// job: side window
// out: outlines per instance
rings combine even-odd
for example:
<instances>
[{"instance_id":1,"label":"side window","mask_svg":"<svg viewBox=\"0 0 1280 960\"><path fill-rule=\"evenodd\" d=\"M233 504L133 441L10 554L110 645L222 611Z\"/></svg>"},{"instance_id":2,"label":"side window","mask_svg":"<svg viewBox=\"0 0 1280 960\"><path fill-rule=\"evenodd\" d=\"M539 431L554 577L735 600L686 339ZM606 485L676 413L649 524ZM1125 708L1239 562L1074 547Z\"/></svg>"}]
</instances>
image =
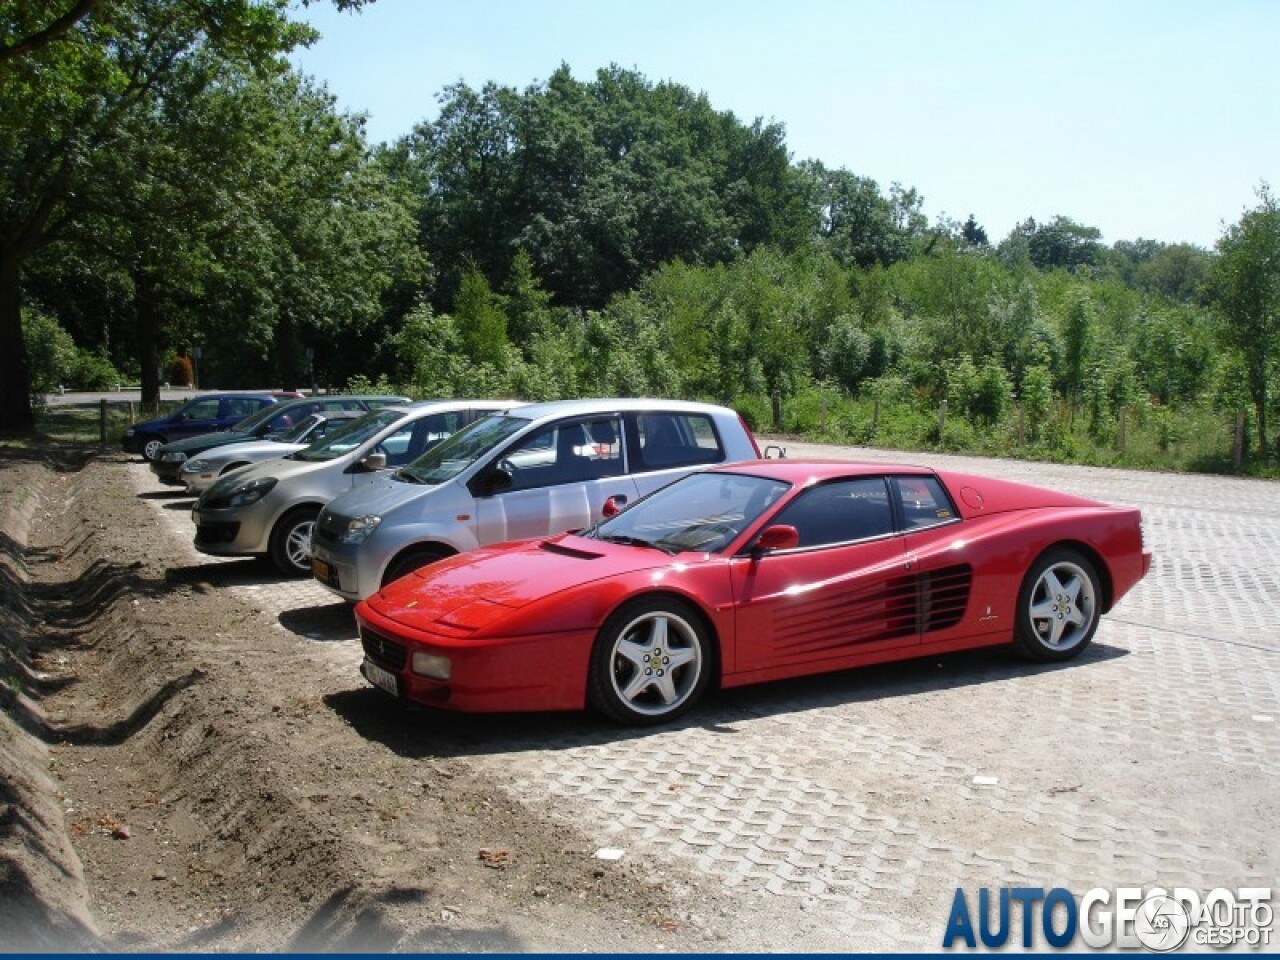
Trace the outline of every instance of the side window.
<instances>
[{"instance_id":1,"label":"side window","mask_svg":"<svg viewBox=\"0 0 1280 960\"><path fill-rule=\"evenodd\" d=\"M567 421L547 426L531 434L505 453L498 462L512 473L514 490L582 482L622 474L621 446L617 417L600 417L595 419Z\"/></svg>"},{"instance_id":2,"label":"side window","mask_svg":"<svg viewBox=\"0 0 1280 960\"><path fill-rule=\"evenodd\" d=\"M335 399L323 401L318 407L323 411L341 410L344 411L355 411L363 409L362 404L358 401L347 399ZM374 404L370 404L370 409L374 408Z\"/></svg>"},{"instance_id":3,"label":"side window","mask_svg":"<svg viewBox=\"0 0 1280 960\"><path fill-rule=\"evenodd\" d=\"M388 466L401 466L412 460L411 447L415 424L411 423L401 427L378 444L373 450L386 454Z\"/></svg>"},{"instance_id":4,"label":"side window","mask_svg":"<svg viewBox=\"0 0 1280 960\"><path fill-rule=\"evenodd\" d=\"M799 531L799 547L811 547L850 542L884 535L893 532L892 511L884 478L868 477L831 482L813 488L802 494L779 513L774 523L794 526Z\"/></svg>"},{"instance_id":5,"label":"side window","mask_svg":"<svg viewBox=\"0 0 1280 960\"><path fill-rule=\"evenodd\" d=\"M183 414L183 420L199 420L214 419L218 418L219 399L215 397L192 404Z\"/></svg>"},{"instance_id":6,"label":"side window","mask_svg":"<svg viewBox=\"0 0 1280 960\"><path fill-rule=\"evenodd\" d=\"M902 504L905 529L909 531L947 523L958 518L948 496L936 477L926 476L904 476L890 479Z\"/></svg>"},{"instance_id":7,"label":"side window","mask_svg":"<svg viewBox=\"0 0 1280 960\"><path fill-rule=\"evenodd\" d=\"M725 452L710 417L704 414L684 413L646 413L635 416L636 449L632 468L634 472L717 463L725 460Z\"/></svg>"},{"instance_id":8,"label":"side window","mask_svg":"<svg viewBox=\"0 0 1280 960\"><path fill-rule=\"evenodd\" d=\"M419 420L413 426L413 433L409 448L409 455L406 459L392 461L389 457L389 462L399 465L416 458L444 440L464 424L464 416L462 411L430 415Z\"/></svg>"},{"instance_id":9,"label":"side window","mask_svg":"<svg viewBox=\"0 0 1280 960\"><path fill-rule=\"evenodd\" d=\"M234 397L228 399L225 416L229 418L242 419L256 412L261 406L260 402L252 398L242 398Z\"/></svg>"}]
</instances>

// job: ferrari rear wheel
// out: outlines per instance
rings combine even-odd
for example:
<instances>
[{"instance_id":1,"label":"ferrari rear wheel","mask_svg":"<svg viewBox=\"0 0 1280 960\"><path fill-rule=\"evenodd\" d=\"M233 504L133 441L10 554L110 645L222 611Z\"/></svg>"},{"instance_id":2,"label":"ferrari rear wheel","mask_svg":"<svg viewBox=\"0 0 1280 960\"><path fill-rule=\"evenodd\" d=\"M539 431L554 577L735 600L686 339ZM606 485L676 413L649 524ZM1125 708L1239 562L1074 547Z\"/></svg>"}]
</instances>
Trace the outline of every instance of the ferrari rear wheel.
<instances>
[{"instance_id":1,"label":"ferrari rear wheel","mask_svg":"<svg viewBox=\"0 0 1280 960\"><path fill-rule=\"evenodd\" d=\"M712 657L706 629L693 609L677 599L663 597L636 601L621 608L603 625L593 649L589 675L588 698L593 707L614 719L629 724L654 724L671 720L691 708L701 696L710 680Z\"/></svg>"},{"instance_id":2,"label":"ferrari rear wheel","mask_svg":"<svg viewBox=\"0 0 1280 960\"><path fill-rule=\"evenodd\" d=\"M1046 552L1032 566L1023 582L1018 601L1015 646L1029 659L1044 662L1064 661L1078 655L1091 641L1099 622L1102 597L1098 575L1092 563L1075 550L1059 547Z\"/></svg>"}]
</instances>

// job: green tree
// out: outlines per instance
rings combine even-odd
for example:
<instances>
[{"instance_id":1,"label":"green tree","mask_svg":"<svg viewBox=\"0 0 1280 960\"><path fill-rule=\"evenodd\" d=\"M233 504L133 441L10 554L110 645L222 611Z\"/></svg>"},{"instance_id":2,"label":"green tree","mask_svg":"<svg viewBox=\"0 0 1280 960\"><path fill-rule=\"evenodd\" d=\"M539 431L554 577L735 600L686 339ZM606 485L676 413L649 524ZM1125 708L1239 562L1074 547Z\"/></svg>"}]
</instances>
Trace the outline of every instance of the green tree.
<instances>
[{"instance_id":1,"label":"green tree","mask_svg":"<svg viewBox=\"0 0 1280 960\"><path fill-rule=\"evenodd\" d=\"M1212 276L1217 306L1224 320L1223 331L1227 341L1243 358L1248 392L1253 404L1259 443L1264 451L1269 441L1267 414L1270 397L1269 386L1280 352L1280 204L1265 183L1257 192L1258 204L1243 214L1239 222L1227 228L1217 245L1218 256Z\"/></svg>"},{"instance_id":2,"label":"green tree","mask_svg":"<svg viewBox=\"0 0 1280 960\"><path fill-rule=\"evenodd\" d=\"M311 35L306 29L289 23L279 4L249 0L122 0L98 5L41 46L23 48L23 42L67 10L52 0L32 0L0 22L0 46L27 51L0 64L0 197L0 429L28 430L34 424L29 399L30 373L22 334L21 291L23 273L34 256L55 243L72 241L88 220L122 213L120 204L150 172L149 153L167 148L166 142L137 140L138 117L154 115L159 105L188 99L216 79L211 63L237 63L248 69L283 69L282 54Z\"/></svg>"},{"instance_id":3,"label":"green tree","mask_svg":"<svg viewBox=\"0 0 1280 960\"><path fill-rule=\"evenodd\" d=\"M511 270L502 291L504 309L507 317L507 328L511 341L527 353L536 334L554 321L550 293L544 289L535 272L532 259L522 248L517 253L512 263Z\"/></svg>"},{"instance_id":4,"label":"green tree","mask_svg":"<svg viewBox=\"0 0 1280 960\"><path fill-rule=\"evenodd\" d=\"M810 205L814 212L816 235L834 258L842 264L866 267L876 264L887 266L907 258L911 252L911 235L893 199L884 196L875 180L857 176L844 169L829 170L818 161L809 161L801 165L800 170L806 181Z\"/></svg>"},{"instance_id":5,"label":"green tree","mask_svg":"<svg viewBox=\"0 0 1280 960\"><path fill-rule=\"evenodd\" d=\"M1062 379L1064 393L1072 403L1073 409L1083 395L1089 367L1095 353L1095 339L1096 313L1094 304L1087 290L1082 288L1075 290L1062 323L1063 361Z\"/></svg>"},{"instance_id":6,"label":"green tree","mask_svg":"<svg viewBox=\"0 0 1280 960\"><path fill-rule=\"evenodd\" d=\"M453 320L458 332L462 348L469 359L478 364L488 363L499 369L504 365L508 343L506 331L506 317L502 309L500 298L493 292L483 275L473 268L462 276L460 288L456 299Z\"/></svg>"},{"instance_id":7,"label":"green tree","mask_svg":"<svg viewBox=\"0 0 1280 960\"><path fill-rule=\"evenodd\" d=\"M1105 249L1101 243L1101 232L1096 228L1083 225L1068 217L1057 216L1045 224L1038 224L1032 217L1020 223L1001 245L1001 253L1006 262L1013 263L1024 257L1041 270L1061 269L1073 272L1098 263L1102 257Z\"/></svg>"}]
</instances>

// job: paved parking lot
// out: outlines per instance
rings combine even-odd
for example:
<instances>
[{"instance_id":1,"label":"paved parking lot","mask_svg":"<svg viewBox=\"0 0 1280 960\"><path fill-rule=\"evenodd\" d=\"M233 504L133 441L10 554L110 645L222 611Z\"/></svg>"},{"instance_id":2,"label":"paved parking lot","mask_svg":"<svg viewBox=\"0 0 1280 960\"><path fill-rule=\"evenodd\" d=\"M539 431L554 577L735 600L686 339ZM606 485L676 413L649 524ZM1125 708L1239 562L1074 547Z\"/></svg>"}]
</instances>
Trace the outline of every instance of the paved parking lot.
<instances>
[{"instance_id":1,"label":"paved parking lot","mask_svg":"<svg viewBox=\"0 0 1280 960\"><path fill-rule=\"evenodd\" d=\"M1280 483L789 444L789 454L926 463L1029 482L1141 507L1154 560L1151 575L1105 619L1089 652L1064 667L1033 667L994 649L739 690L717 696L677 726L641 733L621 732L587 718L478 719L466 742L453 745L525 803L571 822L602 845L621 848L676 884L712 886L734 921L759 925L761 950L938 949L956 887L1063 886L1078 894L1092 887L1276 887L1280 850L1280 608ZM324 643L333 669L355 672L359 655L348 611L317 584L273 579L265 575L233 588L276 617L279 627ZM162 495L143 464L129 470L176 537L190 542L191 523L181 501Z\"/></svg>"}]
</instances>

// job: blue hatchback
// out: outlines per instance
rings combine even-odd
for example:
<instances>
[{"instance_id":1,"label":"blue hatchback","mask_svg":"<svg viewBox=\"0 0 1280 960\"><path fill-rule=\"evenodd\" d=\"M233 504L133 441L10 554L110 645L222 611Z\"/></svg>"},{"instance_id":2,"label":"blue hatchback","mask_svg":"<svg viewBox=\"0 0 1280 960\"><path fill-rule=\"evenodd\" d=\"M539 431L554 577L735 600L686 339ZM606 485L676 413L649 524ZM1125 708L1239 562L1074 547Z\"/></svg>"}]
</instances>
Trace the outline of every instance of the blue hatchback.
<instances>
[{"instance_id":1,"label":"blue hatchback","mask_svg":"<svg viewBox=\"0 0 1280 960\"><path fill-rule=\"evenodd\" d=\"M146 460L152 460L161 445L167 442L201 434L225 430L264 407L298 394L277 395L270 393L217 393L194 397L166 416L136 423L126 430L122 439L123 450L132 453L141 453Z\"/></svg>"}]
</instances>

